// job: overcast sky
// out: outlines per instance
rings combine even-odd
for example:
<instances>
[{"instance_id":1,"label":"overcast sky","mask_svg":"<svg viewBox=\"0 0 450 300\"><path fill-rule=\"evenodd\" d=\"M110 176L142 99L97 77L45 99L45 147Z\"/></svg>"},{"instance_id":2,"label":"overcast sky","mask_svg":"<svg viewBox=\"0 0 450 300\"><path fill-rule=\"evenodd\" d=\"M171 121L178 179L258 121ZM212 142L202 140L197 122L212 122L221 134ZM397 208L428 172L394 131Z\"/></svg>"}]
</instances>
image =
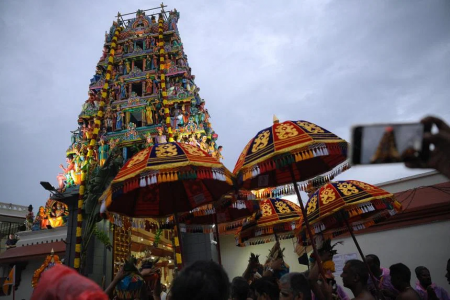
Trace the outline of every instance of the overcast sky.
<instances>
[{"instance_id":1,"label":"overcast sky","mask_svg":"<svg viewBox=\"0 0 450 300\"><path fill-rule=\"evenodd\" d=\"M211 117L213 128L219 135L218 144L224 146L225 165L232 170L241 150L258 131L271 125L273 113L283 120L309 120L349 140L351 125L364 123L416 121L431 113L450 121L450 30L450 1L444 1L255 1L166 1L169 9L176 8L182 14L178 24L184 48ZM115 15L158 6L160 1L30 1L0 0L0 102L2 110L0 121L0 202L37 206L45 204L47 192L39 185L39 181L49 181L55 186L60 163L65 163L65 152L70 143L70 130L77 128L77 117L87 96L88 86L102 52L105 31L109 30ZM374 184L418 173L398 166L357 167L341 175L338 179L357 179Z\"/></svg>"}]
</instances>

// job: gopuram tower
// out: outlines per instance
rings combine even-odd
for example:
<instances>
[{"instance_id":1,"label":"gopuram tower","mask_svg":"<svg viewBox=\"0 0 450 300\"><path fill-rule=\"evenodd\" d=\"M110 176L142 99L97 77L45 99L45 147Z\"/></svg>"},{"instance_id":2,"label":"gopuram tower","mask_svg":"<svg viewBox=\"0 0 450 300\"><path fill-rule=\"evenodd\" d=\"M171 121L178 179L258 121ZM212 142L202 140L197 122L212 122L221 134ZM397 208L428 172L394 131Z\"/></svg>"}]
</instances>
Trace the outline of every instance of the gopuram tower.
<instances>
[{"instance_id":1,"label":"gopuram tower","mask_svg":"<svg viewBox=\"0 0 450 300\"><path fill-rule=\"evenodd\" d=\"M95 68L95 73L90 80L87 93L87 100L83 100L82 108L77 120L78 128L72 132L71 143L67 151L67 167L61 166L63 172L58 175L58 191L64 195L68 194L77 196L77 216L74 220L78 226L73 232L75 254L70 263L76 270L83 266L83 256L91 235L96 233L95 218L105 210L100 204L102 195L123 164L141 149L152 145L175 141L198 146L220 160L222 156L216 142L218 136L211 127L208 111L205 107L205 102L201 97L185 53L178 28L180 14L177 10L165 11L165 5L161 7L124 14L119 13L116 20L105 34L105 41L102 54ZM113 242L114 251L113 263L123 261L131 252L131 238L128 229L140 226L127 219L125 229L115 228ZM161 226L153 226L153 223L146 223L144 228L148 231L158 228L157 241L161 233Z\"/></svg>"}]
</instances>

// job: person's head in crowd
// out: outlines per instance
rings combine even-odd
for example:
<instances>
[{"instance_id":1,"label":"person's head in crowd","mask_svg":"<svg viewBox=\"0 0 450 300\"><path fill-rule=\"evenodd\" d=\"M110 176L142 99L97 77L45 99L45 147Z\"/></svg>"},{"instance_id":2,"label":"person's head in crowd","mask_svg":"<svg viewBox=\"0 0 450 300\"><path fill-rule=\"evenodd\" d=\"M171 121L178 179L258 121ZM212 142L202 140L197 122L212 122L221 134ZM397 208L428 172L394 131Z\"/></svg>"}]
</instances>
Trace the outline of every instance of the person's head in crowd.
<instances>
[{"instance_id":1,"label":"person's head in crowd","mask_svg":"<svg viewBox=\"0 0 450 300\"><path fill-rule=\"evenodd\" d=\"M369 277L369 273L367 267L362 261L354 259L347 261L344 267L341 275L344 286L348 288L353 291L355 289L359 287L365 287L367 283Z\"/></svg>"},{"instance_id":2,"label":"person's head in crowd","mask_svg":"<svg viewBox=\"0 0 450 300\"><path fill-rule=\"evenodd\" d=\"M293 272L283 275L280 279L280 295L279 300L311 300L311 292L310 287L306 278L304 275L305 274Z\"/></svg>"},{"instance_id":3,"label":"person's head in crowd","mask_svg":"<svg viewBox=\"0 0 450 300\"><path fill-rule=\"evenodd\" d=\"M392 284L397 290L402 291L407 287L410 286L411 276L411 272L409 268L405 265L401 263L398 263L393 265L389 267L390 271L391 281Z\"/></svg>"},{"instance_id":4,"label":"person's head in crowd","mask_svg":"<svg viewBox=\"0 0 450 300\"><path fill-rule=\"evenodd\" d=\"M432 284L432 281L431 276L429 271L426 267L422 266L420 266L415 269L416 276L419 281L420 285L425 289Z\"/></svg>"},{"instance_id":5,"label":"person's head in crowd","mask_svg":"<svg viewBox=\"0 0 450 300\"><path fill-rule=\"evenodd\" d=\"M447 262L446 271L446 275L445 275L449 284L450 284L450 258Z\"/></svg>"},{"instance_id":6,"label":"person's head in crowd","mask_svg":"<svg viewBox=\"0 0 450 300\"><path fill-rule=\"evenodd\" d=\"M246 300L250 288L248 282L242 277L234 277L231 283L231 295L230 295L232 300Z\"/></svg>"},{"instance_id":7,"label":"person's head in crowd","mask_svg":"<svg viewBox=\"0 0 450 300\"><path fill-rule=\"evenodd\" d=\"M365 256L365 258L368 265L372 274L376 275L376 276L381 274L381 266L379 258L374 254L370 254Z\"/></svg>"},{"instance_id":8,"label":"person's head in crowd","mask_svg":"<svg viewBox=\"0 0 450 300\"><path fill-rule=\"evenodd\" d=\"M230 291L230 285L228 276L222 267L213 261L197 261L182 270L173 282L171 289L171 300L186 300L193 299L200 300L207 299L228 300Z\"/></svg>"},{"instance_id":9,"label":"person's head in crowd","mask_svg":"<svg viewBox=\"0 0 450 300\"><path fill-rule=\"evenodd\" d=\"M254 294L256 298L256 300L278 300L279 298L280 290L278 286L278 284L275 278L271 277L263 277L261 278L256 280L251 284L253 291L254 289Z\"/></svg>"}]
</instances>

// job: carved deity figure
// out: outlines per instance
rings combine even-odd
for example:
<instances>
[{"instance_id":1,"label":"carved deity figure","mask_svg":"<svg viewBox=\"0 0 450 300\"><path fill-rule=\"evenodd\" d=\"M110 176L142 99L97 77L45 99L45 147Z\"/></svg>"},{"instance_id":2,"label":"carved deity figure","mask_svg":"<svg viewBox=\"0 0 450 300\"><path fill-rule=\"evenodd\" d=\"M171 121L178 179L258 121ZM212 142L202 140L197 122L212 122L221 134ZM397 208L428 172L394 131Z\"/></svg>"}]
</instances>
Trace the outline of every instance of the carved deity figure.
<instances>
[{"instance_id":1,"label":"carved deity figure","mask_svg":"<svg viewBox=\"0 0 450 300\"><path fill-rule=\"evenodd\" d=\"M166 137L163 133L163 129L162 127L158 127L157 130L158 130L158 134L156 138L156 143L158 144L167 143L167 141Z\"/></svg>"},{"instance_id":2,"label":"carved deity figure","mask_svg":"<svg viewBox=\"0 0 450 300\"><path fill-rule=\"evenodd\" d=\"M124 99L127 98L127 87L125 83L123 78L121 78L120 81L119 85L120 87L120 99Z\"/></svg>"},{"instance_id":3,"label":"carved deity figure","mask_svg":"<svg viewBox=\"0 0 450 300\"><path fill-rule=\"evenodd\" d=\"M73 161L73 155L71 154L67 156L66 161L67 165L66 169L61 163L60 167L63 171L64 172L57 175L58 184L60 189L63 189L65 185L73 184L74 182L72 174L74 170L75 166L74 162Z\"/></svg>"},{"instance_id":4,"label":"carved deity figure","mask_svg":"<svg viewBox=\"0 0 450 300\"><path fill-rule=\"evenodd\" d=\"M48 224L48 217L43 206L39 206L39 211L33 223L33 230L47 229L46 228L46 227Z\"/></svg>"},{"instance_id":5,"label":"carved deity figure","mask_svg":"<svg viewBox=\"0 0 450 300\"><path fill-rule=\"evenodd\" d=\"M148 125L152 125L153 123L153 112L152 107L148 106L147 105L146 110L145 116L146 122L147 127Z\"/></svg>"},{"instance_id":6,"label":"carved deity figure","mask_svg":"<svg viewBox=\"0 0 450 300\"><path fill-rule=\"evenodd\" d=\"M128 74L131 72L131 66L129 61L127 60L125 60L125 69L126 73L123 75Z\"/></svg>"},{"instance_id":7,"label":"carved deity figure","mask_svg":"<svg viewBox=\"0 0 450 300\"><path fill-rule=\"evenodd\" d=\"M103 166L107 159L109 154L109 145L105 143L105 141L106 140L102 139L100 141L100 146L98 147L99 163L100 166Z\"/></svg>"},{"instance_id":8,"label":"carved deity figure","mask_svg":"<svg viewBox=\"0 0 450 300\"><path fill-rule=\"evenodd\" d=\"M122 130L124 115L124 113L120 110L120 106L117 110L116 115L116 126L115 130L117 131L118 130Z\"/></svg>"},{"instance_id":9,"label":"carved deity figure","mask_svg":"<svg viewBox=\"0 0 450 300\"><path fill-rule=\"evenodd\" d=\"M149 74L147 74L145 82L145 95L151 95L153 92L153 80L151 79Z\"/></svg>"}]
</instances>

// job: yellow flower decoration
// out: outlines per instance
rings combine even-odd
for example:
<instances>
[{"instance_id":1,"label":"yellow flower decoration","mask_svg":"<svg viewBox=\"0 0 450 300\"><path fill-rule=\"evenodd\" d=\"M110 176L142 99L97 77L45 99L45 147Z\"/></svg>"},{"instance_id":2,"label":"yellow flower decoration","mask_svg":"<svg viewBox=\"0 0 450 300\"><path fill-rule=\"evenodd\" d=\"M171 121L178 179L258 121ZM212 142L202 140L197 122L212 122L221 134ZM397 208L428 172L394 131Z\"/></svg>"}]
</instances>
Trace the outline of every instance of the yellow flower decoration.
<instances>
[{"instance_id":1,"label":"yellow flower decoration","mask_svg":"<svg viewBox=\"0 0 450 300\"><path fill-rule=\"evenodd\" d=\"M177 154L177 149L175 145L173 144L160 144L162 145L158 145L155 152L157 157L161 157L176 156Z\"/></svg>"},{"instance_id":2,"label":"yellow flower decoration","mask_svg":"<svg viewBox=\"0 0 450 300\"><path fill-rule=\"evenodd\" d=\"M340 191L345 195L347 196L358 193L358 189L350 183L339 183L337 186Z\"/></svg>"},{"instance_id":3,"label":"yellow flower decoration","mask_svg":"<svg viewBox=\"0 0 450 300\"><path fill-rule=\"evenodd\" d=\"M296 123L303 128L307 130L308 132L313 133L324 133L324 130L316 125L308 122L302 121L301 123L300 121Z\"/></svg>"},{"instance_id":4,"label":"yellow flower decoration","mask_svg":"<svg viewBox=\"0 0 450 300\"><path fill-rule=\"evenodd\" d=\"M266 147L268 143L270 134L269 130L267 130L261 133L255 138L254 143L252 148L252 152L256 152Z\"/></svg>"},{"instance_id":5,"label":"yellow flower decoration","mask_svg":"<svg viewBox=\"0 0 450 300\"><path fill-rule=\"evenodd\" d=\"M129 168L137 164L138 163L142 162L146 157L148 154L149 150L148 148L141 152L140 152L131 158L130 162L127 164L127 168Z\"/></svg>"},{"instance_id":6,"label":"yellow flower decoration","mask_svg":"<svg viewBox=\"0 0 450 300\"><path fill-rule=\"evenodd\" d=\"M317 206L317 195L315 195L309 200L307 208L307 213L308 215L312 213L316 210Z\"/></svg>"},{"instance_id":7,"label":"yellow flower decoration","mask_svg":"<svg viewBox=\"0 0 450 300\"><path fill-rule=\"evenodd\" d=\"M206 156L206 154L197 147L194 146L189 144L184 144L183 147L186 151L187 152L191 155L198 156Z\"/></svg>"},{"instance_id":8,"label":"yellow flower decoration","mask_svg":"<svg viewBox=\"0 0 450 300\"><path fill-rule=\"evenodd\" d=\"M281 139L285 139L291 137L297 136L299 133L296 129L292 124L283 124L277 127L276 126L275 133L276 133L278 138Z\"/></svg>"},{"instance_id":9,"label":"yellow flower decoration","mask_svg":"<svg viewBox=\"0 0 450 300\"><path fill-rule=\"evenodd\" d=\"M280 213L287 213L291 212L290 208L287 205L287 204L282 201L278 201L274 203L276 204L275 205L279 212Z\"/></svg>"},{"instance_id":10,"label":"yellow flower decoration","mask_svg":"<svg viewBox=\"0 0 450 300\"><path fill-rule=\"evenodd\" d=\"M336 198L335 194L331 188L327 188L323 190L322 190L320 194L321 199L324 204L327 204L335 200Z\"/></svg>"}]
</instances>

